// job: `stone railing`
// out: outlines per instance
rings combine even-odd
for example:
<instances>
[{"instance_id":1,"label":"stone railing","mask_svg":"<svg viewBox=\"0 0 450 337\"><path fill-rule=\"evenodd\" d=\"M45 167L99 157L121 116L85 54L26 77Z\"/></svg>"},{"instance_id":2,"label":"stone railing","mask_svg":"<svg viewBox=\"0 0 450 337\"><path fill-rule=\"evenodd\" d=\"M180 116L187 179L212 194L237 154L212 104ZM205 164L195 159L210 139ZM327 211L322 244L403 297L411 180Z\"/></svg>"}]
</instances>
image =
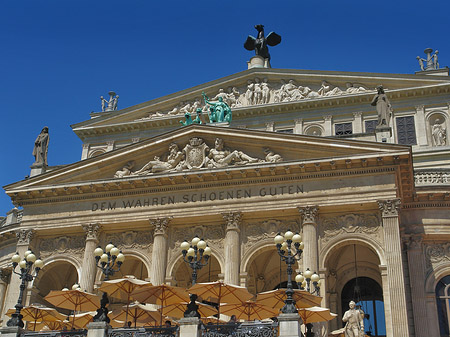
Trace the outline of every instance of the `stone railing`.
<instances>
[{"instance_id":1,"label":"stone railing","mask_svg":"<svg viewBox=\"0 0 450 337\"><path fill-rule=\"evenodd\" d=\"M178 327L169 327L141 328L134 329L132 328L124 328L112 329L108 330L107 337L157 337L155 336L162 337L178 337L179 333Z\"/></svg>"},{"instance_id":2,"label":"stone railing","mask_svg":"<svg viewBox=\"0 0 450 337\"><path fill-rule=\"evenodd\" d=\"M232 324L228 323L226 324L209 324L205 326L202 330L202 337L276 337L278 334L278 325L271 323L252 323Z\"/></svg>"},{"instance_id":3,"label":"stone railing","mask_svg":"<svg viewBox=\"0 0 450 337\"><path fill-rule=\"evenodd\" d=\"M21 337L83 337L87 336L87 330L72 330L68 331L51 331L39 332L27 331L22 334L21 333Z\"/></svg>"},{"instance_id":4,"label":"stone railing","mask_svg":"<svg viewBox=\"0 0 450 337\"><path fill-rule=\"evenodd\" d=\"M416 186L427 186L446 185L450 185L450 170L445 169L441 170L435 169L428 170L420 170L414 172L414 178Z\"/></svg>"}]
</instances>

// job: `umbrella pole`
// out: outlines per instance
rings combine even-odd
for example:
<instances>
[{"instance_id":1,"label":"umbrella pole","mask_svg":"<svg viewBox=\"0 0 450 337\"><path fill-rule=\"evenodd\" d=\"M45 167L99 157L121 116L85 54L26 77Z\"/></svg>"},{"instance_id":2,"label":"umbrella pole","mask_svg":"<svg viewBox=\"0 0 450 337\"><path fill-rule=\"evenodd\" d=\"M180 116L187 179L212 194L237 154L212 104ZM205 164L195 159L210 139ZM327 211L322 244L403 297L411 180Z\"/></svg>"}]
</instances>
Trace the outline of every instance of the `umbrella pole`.
<instances>
[{"instance_id":1,"label":"umbrella pole","mask_svg":"<svg viewBox=\"0 0 450 337\"><path fill-rule=\"evenodd\" d=\"M126 311L125 324L128 325L128 317L129 301L130 295L128 292L127 297L127 304Z\"/></svg>"},{"instance_id":2,"label":"umbrella pole","mask_svg":"<svg viewBox=\"0 0 450 337\"><path fill-rule=\"evenodd\" d=\"M33 331L35 331L36 327L37 319L36 317L34 323Z\"/></svg>"}]
</instances>

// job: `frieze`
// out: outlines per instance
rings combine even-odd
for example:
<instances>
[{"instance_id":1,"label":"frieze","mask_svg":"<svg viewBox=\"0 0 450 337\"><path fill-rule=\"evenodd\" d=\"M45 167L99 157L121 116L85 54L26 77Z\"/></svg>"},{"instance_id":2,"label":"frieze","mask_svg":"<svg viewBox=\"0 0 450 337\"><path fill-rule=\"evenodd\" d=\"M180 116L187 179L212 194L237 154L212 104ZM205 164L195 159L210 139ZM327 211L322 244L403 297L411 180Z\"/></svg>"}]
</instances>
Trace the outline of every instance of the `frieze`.
<instances>
[{"instance_id":1,"label":"frieze","mask_svg":"<svg viewBox=\"0 0 450 337\"><path fill-rule=\"evenodd\" d=\"M245 153L239 150L233 150L225 147L224 140L220 138L216 138L213 147L208 146L202 138L192 137L181 151L178 144L174 143L170 143L168 151L163 157L156 156L139 169L135 169L135 162L132 160L125 163L120 170L116 171L113 178L118 178L149 175L157 173L172 172L204 168L224 168L230 166L241 166L251 164L268 162L272 163L282 161L282 157L268 148L261 149L264 154L264 159L252 157Z\"/></svg>"},{"instance_id":2,"label":"frieze","mask_svg":"<svg viewBox=\"0 0 450 337\"><path fill-rule=\"evenodd\" d=\"M335 96L350 95L373 92L376 89L369 89L365 86L359 83L347 82L344 87L340 87L322 79L320 84L313 85L310 87L303 84L299 84L292 79L284 79L274 82L264 78L254 77L256 78L248 80L245 86L238 87L230 86L227 89L219 88L215 94L208 94L212 100L219 100L219 97L232 108L236 108L268 104L290 102L322 98ZM201 96L186 101L182 101L168 110L152 112L147 116L136 120L141 121L150 120L158 117L182 115L188 113L195 114L197 109L201 108L204 113L208 113L207 106L201 104Z\"/></svg>"},{"instance_id":3,"label":"frieze","mask_svg":"<svg viewBox=\"0 0 450 337\"><path fill-rule=\"evenodd\" d=\"M153 241L153 234L149 231L128 231L120 233L112 233L106 235L106 242L113 242L116 246L120 248L135 249L143 249L148 248L152 245Z\"/></svg>"},{"instance_id":4,"label":"frieze","mask_svg":"<svg viewBox=\"0 0 450 337\"><path fill-rule=\"evenodd\" d=\"M248 224L243 228L244 232L243 238L243 242L245 245L246 251L250 249L252 245L258 242L268 239L272 240L276 235L278 233L285 233L288 229L295 232L300 232L300 224L296 220L284 221L279 220L275 219L271 219L263 222L253 223Z\"/></svg>"},{"instance_id":5,"label":"frieze","mask_svg":"<svg viewBox=\"0 0 450 337\"><path fill-rule=\"evenodd\" d=\"M56 254L54 253L73 255L79 256L83 256L84 251L85 247L85 238L82 236L59 236L61 237L54 238L42 239L39 244L39 250L41 258L45 258L49 256Z\"/></svg>"},{"instance_id":6,"label":"frieze","mask_svg":"<svg viewBox=\"0 0 450 337\"><path fill-rule=\"evenodd\" d=\"M335 217L325 218L321 218L319 225L319 230L320 242L322 246L324 245L332 239L338 236L353 233L365 234L372 236L380 242L382 241L381 220L377 214L348 214Z\"/></svg>"},{"instance_id":7,"label":"frieze","mask_svg":"<svg viewBox=\"0 0 450 337\"><path fill-rule=\"evenodd\" d=\"M450 243L444 243L440 244L428 244L424 245L424 249L426 258L426 264L427 270L439 264L444 263L448 263L450 260Z\"/></svg>"}]
</instances>

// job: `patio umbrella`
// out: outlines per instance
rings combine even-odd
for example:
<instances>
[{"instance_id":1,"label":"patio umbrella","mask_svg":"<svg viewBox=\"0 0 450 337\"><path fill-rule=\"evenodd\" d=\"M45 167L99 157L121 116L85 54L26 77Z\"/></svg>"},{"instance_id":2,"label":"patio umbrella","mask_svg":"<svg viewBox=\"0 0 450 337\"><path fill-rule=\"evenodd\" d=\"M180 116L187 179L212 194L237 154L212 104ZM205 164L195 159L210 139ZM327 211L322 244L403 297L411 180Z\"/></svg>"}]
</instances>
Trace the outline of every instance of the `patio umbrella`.
<instances>
[{"instance_id":1,"label":"patio umbrella","mask_svg":"<svg viewBox=\"0 0 450 337\"><path fill-rule=\"evenodd\" d=\"M316 307L318 306L314 307L308 308L303 308L298 310L298 313L302 319L302 320L305 325L309 323L322 322L329 321L337 317L337 314L331 313L329 308Z\"/></svg>"},{"instance_id":2,"label":"patio umbrella","mask_svg":"<svg viewBox=\"0 0 450 337\"><path fill-rule=\"evenodd\" d=\"M88 323L92 322L93 318L96 314L97 313L93 311L91 312L90 312L75 314L71 317L70 315L68 318L69 322L72 321L72 327L79 329L84 329Z\"/></svg>"},{"instance_id":3,"label":"patio umbrella","mask_svg":"<svg viewBox=\"0 0 450 337\"><path fill-rule=\"evenodd\" d=\"M188 302L179 302L181 303L177 303L171 304L164 308L164 314L171 317L180 318L184 317L184 312L185 312L187 308ZM212 306L198 302L196 300L196 304L199 306L198 311L201 317L205 317L213 315L218 313L218 310ZM157 309L160 310L162 309Z\"/></svg>"},{"instance_id":4,"label":"patio umbrella","mask_svg":"<svg viewBox=\"0 0 450 337\"><path fill-rule=\"evenodd\" d=\"M59 313L59 312L52 308L43 307L35 305L25 306L21 311L21 315L23 315L23 320L34 323L33 328L34 330L37 322L44 323L51 322L62 321L67 317L64 315ZM9 309L5 314L9 316L16 312L16 309Z\"/></svg>"},{"instance_id":5,"label":"patio umbrella","mask_svg":"<svg viewBox=\"0 0 450 337\"><path fill-rule=\"evenodd\" d=\"M100 301L98 296L77 289L75 290L60 290L62 291L53 290L46 296L44 298L45 300L54 305L61 308L73 310L74 312L79 311L88 311L97 310L100 306ZM75 314L72 318L75 319Z\"/></svg>"},{"instance_id":6,"label":"patio umbrella","mask_svg":"<svg viewBox=\"0 0 450 337\"><path fill-rule=\"evenodd\" d=\"M45 322L29 323L28 329L29 328L30 330L37 331L47 330L54 331L63 330L66 325L67 327L67 321L56 321L54 322Z\"/></svg>"},{"instance_id":7,"label":"patio umbrella","mask_svg":"<svg viewBox=\"0 0 450 337\"><path fill-rule=\"evenodd\" d=\"M256 319L261 320L272 317L277 316L279 312L279 310L254 301L247 301L235 304L224 304L220 305L220 310L222 314L230 316L235 315L237 319L243 319L247 321L255 320Z\"/></svg>"},{"instance_id":8,"label":"patio umbrella","mask_svg":"<svg viewBox=\"0 0 450 337\"><path fill-rule=\"evenodd\" d=\"M247 291L247 288L228 284L226 284L222 281L215 281L217 282L198 283L193 286L189 288L189 292L197 295L203 299L216 303L240 303L250 299L254 296Z\"/></svg>"},{"instance_id":9,"label":"patio umbrella","mask_svg":"<svg viewBox=\"0 0 450 337\"><path fill-rule=\"evenodd\" d=\"M201 318L201 320L203 323L204 324L215 323L213 324L220 322L224 323L227 321L214 316L209 316L207 317Z\"/></svg>"},{"instance_id":10,"label":"patio umbrella","mask_svg":"<svg viewBox=\"0 0 450 337\"><path fill-rule=\"evenodd\" d=\"M133 276L130 275L120 279L104 281L98 290L108 293L108 296L120 299L126 301L127 307L125 311L125 319L124 317L125 322L128 322L128 306L130 302L131 293L139 286L147 285L151 285L151 283L137 279Z\"/></svg>"},{"instance_id":11,"label":"patio umbrella","mask_svg":"<svg viewBox=\"0 0 450 337\"><path fill-rule=\"evenodd\" d=\"M118 312L112 312L111 319L118 321L123 321L122 327L126 325L130 317L136 328L138 322L140 323L157 322L160 317L160 313L156 310L148 306L136 303L130 305L124 306L123 309Z\"/></svg>"},{"instance_id":12,"label":"patio umbrella","mask_svg":"<svg viewBox=\"0 0 450 337\"><path fill-rule=\"evenodd\" d=\"M189 301L189 294L184 288L172 286L166 284L162 284L157 286L151 285L145 285L139 286L132 292L131 297L136 300L142 303L147 303L161 305L163 310L161 310L161 315L160 319L162 324L162 316L165 314L164 309L167 306L171 304Z\"/></svg>"},{"instance_id":13,"label":"patio umbrella","mask_svg":"<svg viewBox=\"0 0 450 337\"><path fill-rule=\"evenodd\" d=\"M286 289L280 289L273 290L257 294L257 298L256 299L258 303L264 304L270 307L277 309L281 309L284 305L284 301L286 298ZM296 308L306 308L320 305L322 298L318 296L313 295L308 292L303 290L294 289L293 298L296 303Z\"/></svg>"}]
</instances>

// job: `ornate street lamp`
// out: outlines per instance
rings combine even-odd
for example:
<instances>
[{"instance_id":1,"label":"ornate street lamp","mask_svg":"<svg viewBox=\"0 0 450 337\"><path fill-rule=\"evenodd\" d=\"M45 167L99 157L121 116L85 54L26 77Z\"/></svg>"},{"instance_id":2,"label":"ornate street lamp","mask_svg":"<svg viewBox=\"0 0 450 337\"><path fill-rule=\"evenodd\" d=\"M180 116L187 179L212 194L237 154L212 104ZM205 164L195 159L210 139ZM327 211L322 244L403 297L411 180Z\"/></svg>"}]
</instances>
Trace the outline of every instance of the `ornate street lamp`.
<instances>
[{"instance_id":1,"label":"ornate street lamp","mask_svg":"<svg viewBox=\"0 0 450 337\"><path fill-rule=\"evenodd\" d=\"M105 253L99 245L94 251L95 258L97 263L97 267L100 268L105 276L104 280L107 281L115 272L119 271L121 266L125 259L125 257L120 250L111 243L105 246Z\"/></svg>"},{"instance_id":2,"label":"ornate street lamp","mask_svg":"<svg viewBox=\"0 0 450 337\"><path fill-rule=\"evenodd\" d=\"M295 302L293 298L292 277L293 270L292 267L293 264L300 259L304 246L301 235L297 233L295 234L289 230L283 236L279 233L274 239L277 249L277 251L282 260L287 264L287 273L288 277L285 304L281 310L284 313L297 313Z\"/></svg>"},{"instance_id":3,"label":"ornate street lamp","mask_svg":"<svg viewBox=\"0 0 450 337\"><path fill-rule=\"evenodd\" d=\"M21 315L21 311L23 307L23 294L29 282L36 278L40 270L44 265L43 261L39 259L34 255L32 251L27 250L24 255L23 261L20 257L17 252L12 258L13 272L18 275L22 281L20 287L19 297L16 306L15 304L16 311L7 322L7 326L17 326L23 329L24 325L22 319L24 315ZM15 269L18 265L20 268L20 272L16 272ZM34 264L34 273L36 274L32 275L32 269Z\"/></svg>"},{"instance_id":4,"label":"ornate street lamp","mask_svg":"<svg viewBox=\"0 0 450 337\"><path fill-rule=\"evenodd\" d=\"M198 236L196 236L192 239L191 244L185 240L181 245L182 252L183 256L183 260L187 263L192 270L192 285L195 285L197 280L197 270L199 270L203 267L207 265L211 254L211 250L203 239L198 238Z\"/></svg>"},{"instance_id":5,"label":"ornate street lamp","mask_svg":"<svg viewBox=\"0 0 450 337\"><path fill-rule=\"evenodd\" d=\"M315 271L314 273L307 268L307 269L303 274L301 273L296 276L295 280L300 287L300 289L304 290L306 288L307 291L318 296L320 296L320 277ZM314 288L311 288L311 282L313 283L312 284Z\"/></svg>"}]
</instances>

